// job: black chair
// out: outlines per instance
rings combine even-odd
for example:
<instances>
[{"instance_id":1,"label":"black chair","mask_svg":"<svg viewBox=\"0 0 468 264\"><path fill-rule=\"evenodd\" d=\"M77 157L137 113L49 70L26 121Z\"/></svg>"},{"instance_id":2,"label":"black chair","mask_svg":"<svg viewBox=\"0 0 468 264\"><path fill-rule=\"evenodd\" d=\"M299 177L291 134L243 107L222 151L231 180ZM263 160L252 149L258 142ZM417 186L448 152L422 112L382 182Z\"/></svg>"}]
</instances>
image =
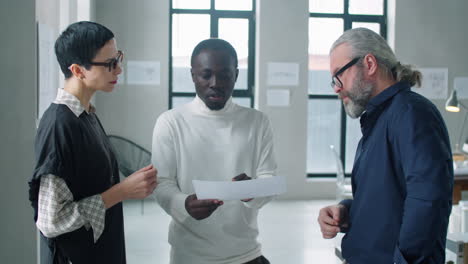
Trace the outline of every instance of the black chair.
<instances>
[{"instance_id":1,"label":"black chair","mask_svg":"<svg viewBox=\"0 0 468 264\"><path fill-rule=\"evenodd\" d=\"M120 173L124 176L127 177L136 171L150 164L151 162L151 152L134 142L128 139L119 136L113 135L109 135L108 137L113 147L115 153L119 168ZM144 212L144 198L141 201L141 209L142 215Z\"/></svg>"}]
</instances>

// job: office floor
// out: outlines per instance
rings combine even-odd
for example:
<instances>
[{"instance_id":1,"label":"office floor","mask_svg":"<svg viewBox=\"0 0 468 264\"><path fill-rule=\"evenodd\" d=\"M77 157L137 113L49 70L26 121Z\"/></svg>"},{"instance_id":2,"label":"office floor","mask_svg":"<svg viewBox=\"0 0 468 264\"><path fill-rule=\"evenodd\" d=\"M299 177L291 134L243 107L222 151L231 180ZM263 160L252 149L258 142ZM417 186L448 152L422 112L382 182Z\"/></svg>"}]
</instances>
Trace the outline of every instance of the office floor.
<instances>
[{"instance_id":1,"label":"office floor","mask_svg":"<svg viewBox=\"0 0 468 264\"><path fill-rule=\"evenodd\" d=\"M334 201L321 200L323 201L273 201L261 209L259 216L260 235L259 240L262 244L264 254L272 264L292 263L297 264L309 263L332 264L340 263L334 254L334 241L322 239L317 220L319 209L326 205L332 204ZM170 249L167 239L167 232L170 218L152 199L146 199L144 205L144 214L141 214L141 201L128 201L124 203L125 228L127 255L128 264L160 264L169 263L169 255Z\"/></svg>"}]
</instances>

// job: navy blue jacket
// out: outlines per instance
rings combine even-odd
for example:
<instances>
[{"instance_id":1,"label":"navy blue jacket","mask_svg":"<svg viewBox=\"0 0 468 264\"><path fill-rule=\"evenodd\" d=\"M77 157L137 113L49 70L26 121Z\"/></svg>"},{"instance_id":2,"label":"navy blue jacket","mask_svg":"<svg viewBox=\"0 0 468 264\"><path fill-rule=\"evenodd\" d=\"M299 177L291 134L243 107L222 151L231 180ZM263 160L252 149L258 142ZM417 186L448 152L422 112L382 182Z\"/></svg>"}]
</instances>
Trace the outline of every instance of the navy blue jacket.
<instances>
[{"instance_id":1,"label":"navy blue jacket","mask_svg":"<svg viewBox=\"0 0 468 264\"><path fill-rule=\"evenodd\" d=\"M427 99L411 90L407 83L402 82L389 87L370 100L360 120L363 136L359 143L352 173L353 200L345 200L341 202L349 208L349 220L350 226L342 242L342 255L351 264L384 264L388 263L407 264L436 264L445 263L445 249L447 228L452 202L453 176L453 164L449 138L445 124L437 108Z\"/></svg>"}]
</instances>

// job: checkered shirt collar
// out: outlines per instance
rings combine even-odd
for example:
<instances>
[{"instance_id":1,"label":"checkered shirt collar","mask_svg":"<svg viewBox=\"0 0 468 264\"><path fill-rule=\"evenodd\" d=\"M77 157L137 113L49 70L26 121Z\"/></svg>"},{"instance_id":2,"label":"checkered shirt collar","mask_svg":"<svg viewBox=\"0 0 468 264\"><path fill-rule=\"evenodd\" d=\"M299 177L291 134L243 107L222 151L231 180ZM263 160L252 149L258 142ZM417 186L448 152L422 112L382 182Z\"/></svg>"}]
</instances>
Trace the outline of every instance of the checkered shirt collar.
<instances>
[{"instance_id":1,"label":"checkered shirt collar","mask_svg":"<svg viewBox=\"0 0 468 264\"><path fill-rule=\"evenodd\" d=\"M63 89L58 89L57 96L54 102L52 103L58 104L62 104L66 105L78 118L84 111L87 113L93 113L96 111L94 106L91 103L89 111L86 110L84 106L82 106L79 100L75 96L68 92Z\"/></svg>"}]
</instances>

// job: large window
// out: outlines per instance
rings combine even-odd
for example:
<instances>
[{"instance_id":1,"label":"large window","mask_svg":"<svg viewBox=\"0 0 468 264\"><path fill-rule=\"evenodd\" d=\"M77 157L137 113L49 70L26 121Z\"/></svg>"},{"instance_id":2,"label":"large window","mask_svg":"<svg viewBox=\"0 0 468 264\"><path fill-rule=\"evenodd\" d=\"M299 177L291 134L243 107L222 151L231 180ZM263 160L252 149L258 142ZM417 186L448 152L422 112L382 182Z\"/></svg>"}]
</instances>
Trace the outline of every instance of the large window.
<instances>
[{"instance_id":1,"label":"large window","mask_svg":"<svg viewBox=\"0 0 468 264\"><path fill-rule=\"evenodd\" d=\"M254 62L254 29L255 0L172 0L170 10L171 14L170 63L169 108L191 101L195 95L195 91L190 72L190 57L195 46L202 40L212 37L218 37L226 40L231 43L236 50L238 57L239 74L233 94L233 100L238 104L249 107L253 107Z\"/></svg>"},{"instance_id":2,"label":"large window","mask_svg":"<svg viewBox=\"0 0 468 264\"><path fill-rule=\"evenodd\" d=\"M361 136L359 120L347 117L341 102L330 86L331 76L329 70L329 50L334 41L347 29L359 27L366 27L386 37L387 0L309 0L309 65L308 76L309 80L308 95L309 101L308 114L307 172L309 177L332 177L336 175L336 166L334 158L329 146L334 145L341 157L347 176L351 172L358 141Z\"/></svg>"}]
</instances>

